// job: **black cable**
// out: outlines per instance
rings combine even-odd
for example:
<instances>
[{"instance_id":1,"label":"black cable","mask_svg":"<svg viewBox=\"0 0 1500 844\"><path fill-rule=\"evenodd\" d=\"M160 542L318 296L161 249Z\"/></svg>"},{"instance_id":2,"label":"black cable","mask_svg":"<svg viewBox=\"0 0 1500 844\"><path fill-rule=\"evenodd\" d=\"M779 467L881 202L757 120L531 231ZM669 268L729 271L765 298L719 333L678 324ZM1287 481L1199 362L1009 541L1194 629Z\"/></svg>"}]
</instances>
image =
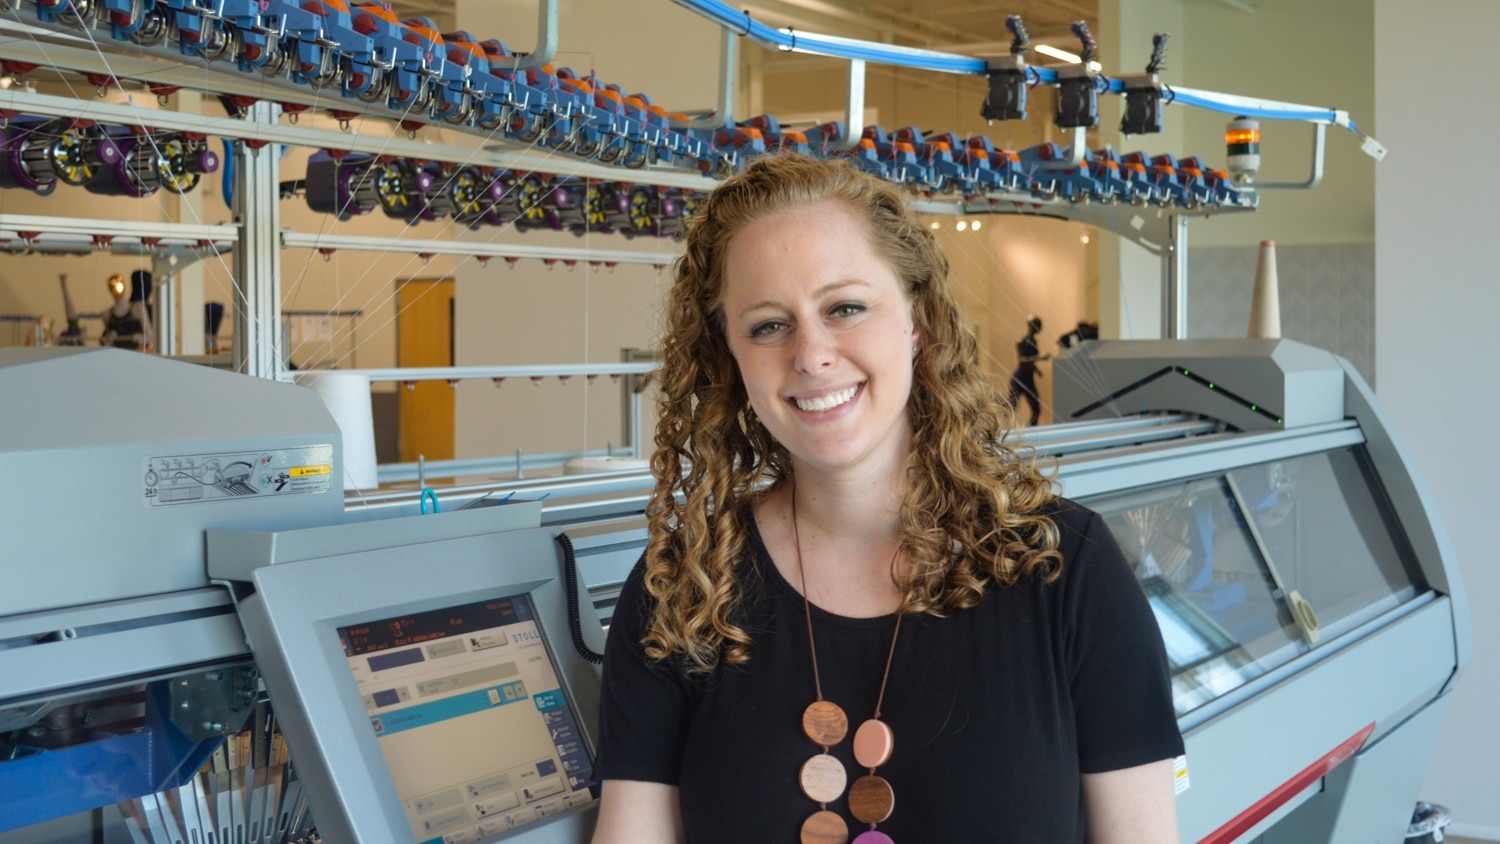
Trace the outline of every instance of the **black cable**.
<instances>
[{"instance_id":1,"label":"black cable","mask_svg":"<svg viewBox=\"0 0 1500 844\"><path fill-rule=\"evenodd\" d=\"M593 664L602 664L603 654L593 651L584 640L582 633L580 612L578 603L579 593L575 552L570 539L565 533L558 533L554 539L563 551L563 565L570 635L576 651L587 661Z\"/></svg>"}]
</instances>

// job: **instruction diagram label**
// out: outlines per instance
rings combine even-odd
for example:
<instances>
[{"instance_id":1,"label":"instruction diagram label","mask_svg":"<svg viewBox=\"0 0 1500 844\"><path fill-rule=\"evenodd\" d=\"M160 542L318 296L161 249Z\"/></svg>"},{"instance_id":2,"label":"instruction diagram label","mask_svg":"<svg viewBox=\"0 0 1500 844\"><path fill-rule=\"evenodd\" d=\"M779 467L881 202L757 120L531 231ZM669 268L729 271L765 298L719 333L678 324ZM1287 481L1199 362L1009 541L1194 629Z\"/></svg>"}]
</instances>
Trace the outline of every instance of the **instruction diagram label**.
<instances>
[{"instance_id":1,"label":"instruction diagram label","mask_svg":"<svg viewBox=\"0 0 1500 844\"><path fill-rule=\"evenodd\" d=\"M146 506L155 507L282 495L326 493L333 489L333 448L331 443L264 450L153 456L143 461L143 487Z\"/></svg>"}]
</instances>

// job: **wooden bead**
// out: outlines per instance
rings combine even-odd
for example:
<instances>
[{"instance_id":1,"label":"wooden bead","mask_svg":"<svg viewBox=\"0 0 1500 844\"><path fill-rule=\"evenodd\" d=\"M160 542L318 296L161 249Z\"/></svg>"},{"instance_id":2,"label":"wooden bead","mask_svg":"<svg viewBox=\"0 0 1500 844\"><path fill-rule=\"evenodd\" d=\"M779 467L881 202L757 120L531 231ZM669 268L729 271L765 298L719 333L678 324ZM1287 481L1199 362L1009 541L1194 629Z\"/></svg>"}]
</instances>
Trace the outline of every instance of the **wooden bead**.
<instances>
[{"instance_id":1,"label":"wooden bead","mask_svg":"<svg viewBox=\"0 0 1500 844\"><path fill-rule=\"evenodd\" d=\"M891 757L894 746L894 736L889 726L876 718L865 721L856 731L853 742L854 757L860 765L866 768L873 769L885 764Z\"/></svg>"},{"instance_id":2,"label":"wooden bead","mask_svg":"<svg viewBox=\"0 0 1500 844\"><path fill-rule=\"evenodd\" d=\"M821 804L836 800L843 792L847 783L847 774L841 762L830 754L821 753L812 757L802 766L799 779L802 790L809 798Z\"/></svg>"},{"instance_id":3,"label":"wooden bead","mask_svg":"<svg viewBox=\"0 0 1500 844\"><path fill-rule=\"evenodd\" d=\"M868 775L858 778L849 789L848 802L850 812L858 821L871 824L883 822L891 815L894 807L894 795L889 783L879 776Z\"/></svg>"},{"instance_id":4,"label":"wooden bead","mask_svg":"<svg viewBox=\"0 0 1500 844\"><path fill-rule=\"evenodd\" d=\"M823 747L831 747L841 742L848 732L848 719L843 710L836 704L826 700L819 700L808 706L803 715L803 727L805 735L814 743Z\"/></svg>"},{"instance_id":5,"label":"wooden bead","mask_svg":"<svg viewBox=\"0 0 1500 844\"><path fill-rule=\"evenodd\" d=\"M894 844L893 838L877 830L869 830L862 833L855 838L851 844Z\"/></svg>"},{"instance_id":6,"label":"wooden bead","mask_svg":"<svg viewBox=\"0 0 1500 844\"><path fill-rule=\"evenodd\" d=\"M848 844L848 828L843 819L834 812L824 810L813 814L802 825L800 838L801 844Z\"/></svg>"}]
</instances>

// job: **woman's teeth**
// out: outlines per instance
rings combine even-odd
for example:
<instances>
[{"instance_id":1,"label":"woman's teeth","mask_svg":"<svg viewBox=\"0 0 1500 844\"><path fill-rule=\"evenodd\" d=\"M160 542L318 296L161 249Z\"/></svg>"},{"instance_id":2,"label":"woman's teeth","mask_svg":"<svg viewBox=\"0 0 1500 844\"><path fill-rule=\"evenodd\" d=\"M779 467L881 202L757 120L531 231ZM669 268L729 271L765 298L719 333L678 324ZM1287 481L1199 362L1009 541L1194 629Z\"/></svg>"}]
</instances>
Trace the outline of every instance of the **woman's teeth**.
<instances>
[{"instance_id":1,"label":"woman's teeth","mask_svg":"<svg viewBox=\"0 0 1500 844\"><path fill-rule=\"evenodd\" d=\"M807 399L796 399L795 402L799 409L806 412L820 412L830 410L846 403L852 399L858 390L858 385L842 391L824 396Z\"/></svg>"}]
</instances>

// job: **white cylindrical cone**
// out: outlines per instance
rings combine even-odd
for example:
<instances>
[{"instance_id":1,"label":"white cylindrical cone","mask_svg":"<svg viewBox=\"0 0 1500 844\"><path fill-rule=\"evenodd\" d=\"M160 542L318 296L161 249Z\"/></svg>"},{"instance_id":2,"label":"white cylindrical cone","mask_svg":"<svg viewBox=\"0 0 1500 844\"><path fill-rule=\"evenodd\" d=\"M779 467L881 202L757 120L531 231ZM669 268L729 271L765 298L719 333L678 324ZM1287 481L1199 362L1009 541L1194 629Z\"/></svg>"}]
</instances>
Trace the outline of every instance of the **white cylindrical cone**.
<instances>
[{"instance_id":1,"label":"white cylindrical cone","mask_svg":"<svg viewBox=\"0 0 1500 844\"><path fill-rule=\"evenodd\" d=\"M1248 332L1250 338L1281 338L1279 292L1274 241L1265 240L1261 242L1253 292Z\"/></svg>"},{"instance_id":2,"label":"white cylindrical cone","mask_svg":"<svg viewBox=\"0 0 1500 844\"><path fill-rule=\"evenodd\" d=\"M369 377L360 374L336 372L323 372L316 374L302 374L295 379L298 384L312 389L324 402L343 435L344 490L377 489L378 482L372 406Z\"/></svg>"}]
</instances>

